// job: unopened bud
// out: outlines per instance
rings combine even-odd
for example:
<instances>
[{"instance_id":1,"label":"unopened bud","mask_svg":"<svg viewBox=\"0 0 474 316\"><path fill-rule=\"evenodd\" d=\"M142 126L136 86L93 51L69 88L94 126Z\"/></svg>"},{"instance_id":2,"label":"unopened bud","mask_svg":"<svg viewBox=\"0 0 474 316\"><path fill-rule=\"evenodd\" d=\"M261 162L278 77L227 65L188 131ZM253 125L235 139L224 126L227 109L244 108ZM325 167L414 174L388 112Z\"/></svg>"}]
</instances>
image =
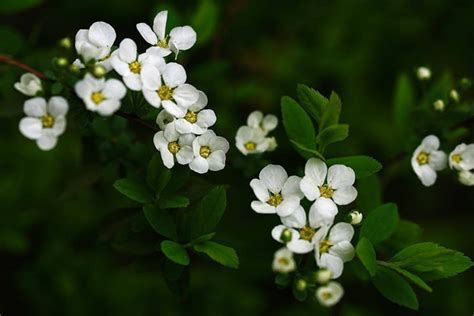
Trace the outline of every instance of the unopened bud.
<instances>
[{"instance_id":1,"label":"unopened bud","mask_svg":"<svg viewBox=\"0 0 474 316\"><path fill-rule=\"evenodd\" d=\"M76 66L78 65L72 64L71 64L69 68L70 72L72 73L76 73L76 74L80 72L80 67Z\"/></svg>"},{"instance_id":2,"label":"unopened bud","mask_svg":"<svg viewBox=\"0 0 474 316\"><path fill-rule=\"evenodd\" d=\"M56 64L61 67L64 67L68 65L69 63L67 59L68 58L61 57L57 59L56 60Z\"/></svg>"},{"instance_id":3,"label":"unopened bud","mask_svg":"<svg viewBox=\"0 0 474 316\"><path fill-rule=\"evenodd\" d=\"M363 218L363 214L360 212L356 210L355 210L348 214L347 220L350 224L355 225L357 225L361 223Z\"/></svg>"},{"instance_id":4,"label":"unopened bud","mask_svg":"<svg viewBox=\"0 0 474 316\"><path fill-rule=\"evenodd\" d=\"M286 243L290 241L291 241L292 237L292 232L288 229L284 229L281 234L280 239L282 242Z\"/></svg>"},{"instance_id":5,"label":"unopened bud","mask_svg":"<svg viewBox=\"0 0 474 316\"><path fill-rule=\"evenodd\" d=\"M296 288L297 290L302 292L306 290L307 286L307 282L305 280L301 279L300 279L296 281Z\"/></svg>"},{"instance_id":6,"label":"unopened bud","mask_svg":"<svg viewBox=\"0 0 474 316\"><path fill-rule=\"evenodd\" d=\"M275 150L277 147L278 146L275 137L269 137L268 140L268 145L269 143L267 150L268 151L270 152Z\"/></svg>"},{"instance_id":7,"label":"unopened bud","mask_svg":"<svg viewBox=\"0 0 474 316\"><path fill-rule=\"evenodd\" d=\"M429 80L431 77L431 71L429 68L425 67L419 67L416 72L416 74L419 80Z\"/></svg>"},{"instance_id":8,"label":"unopened bud","mask_svg":"<svg viewBox=\"0 0 474 316\"><path fill-rule=\"evenodd\" d=\"M461 88L465 90L470 88L472 84L472 81L470 79L466 78L462 78L460 81L460 84Z\"/></svg>"},{"instance_id":9,"label":"unopened bud","mask_svg":"<svg viewBox=\"0 0 474 316\"><path fill-rule=\"evenodd\" d=\"M458 90L452 89L449 94L450 98L455 102L459 102L460 98L459 93L456 91Z\"/></svg>"},{"instance_id":10,"label":"unopened bud","mask_svg":"<svg viewBox=\"0 0 474 316\"><path fill-rule=\"evenodd\" d=\"M332 273L330 270L326 269L321 269L316 272L316 281L321 284L325 284L329 282L330 281L332 277Z\"/></svg>"},{"instance_id":11,"label":"unopened bud","mask_svg":"<svg viewBox=\"0 0 474 316\"><path fill-rule=\"evenodd\" d=\"M103 66L99 65L95 65L93 69L93 75L98 78L100 78L106 75L107 71L106 70Z\"/></svg>"},{"instance_id":12,"label":"unopened bud","mask_svg":"<svg viewBox=\"0 0 474 316\"><path fill-rule=\"evenodd\" d=\"M440 111L440 112L444 111L445 107L445 104L443 100L436 100L433 104L433 106L436 111Z\"/></svg>"},{"instance_id":13,"label":"unopened bud","mask_svg":"<svg viewBox=\"0 0 474 316\"><path fill-rule=\"evenodd\" d=\"M70 49L72 47L72 43L70 38L68 37L64 38L59 41L59 46L64 48L66 49Z\"/></svg>"}]
</instances>

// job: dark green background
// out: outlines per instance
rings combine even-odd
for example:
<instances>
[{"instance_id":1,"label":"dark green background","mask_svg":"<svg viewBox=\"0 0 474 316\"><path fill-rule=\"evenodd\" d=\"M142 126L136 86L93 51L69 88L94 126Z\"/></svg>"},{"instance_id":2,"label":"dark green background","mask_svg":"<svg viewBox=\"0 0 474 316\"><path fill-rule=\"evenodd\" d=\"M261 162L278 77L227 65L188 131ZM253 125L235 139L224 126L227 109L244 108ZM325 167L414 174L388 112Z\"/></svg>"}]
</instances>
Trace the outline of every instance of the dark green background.
<instances>
[{"instance_id":1,"label":"dark green background","mask_svg":"<svg viewBox=\"0 0 474 316\"><path fill-rule=\"evenodd\" d=\"M18 132L24 98L11 87L22 71L0 65L0 293L0 314L9 315L174 315L182 313L196 315L318 315L337 313L341 315L407 315L414 313L388 302L369 284L358 281L349 275L341 279L347 292L341 304L333 310L323 309L314 300L298 303L288 290L280 291L274 286L271 265L273 253L280 246L271 239L270 230L277 222L276 217L257 215L249 207L252 196L248 183L261 167L262 160L243 156L233 147L229 153L227 170L208 175L215 183L228 184L228 208L217 231L216 239L235 248L240 256L240 270L230 270L199 257L192 257L191 284L188 301L178 303L166 287L159 268L162 260L161 255L138 256L120 252L129 245L111 246L110 239L124 224L121 215L137 213L134 206L112 188L112 183L129 168L144 168L153 150L151 133L134 124L122 129L123 119L114 119L115 130L107 130L108 122L96 118L96 128L104 138L97 142L89 135L81 139L81 130L70 115L68 129L53 152L43 152ZM238 126L244 124L247 114L256 109L279 115L279 101L282 95L295 95L296 83L306 83L327 95L335 89L343 101L342 122L351 124L351 135L347 141L333 147L328 155L368 154L386 164L402 149L413 149L422 138L397 139L391 114L394 82L400 71L413 75L416 66L426 65L432 68L435 77L446 71L457 77L472 76L474 67L474 2L466 0L394 1L179 1L111 0L45 1L31 8L17 12L0 12L0 50L43 70L48 68L57 51L52 49L60 37L73 36L79 28L87 28L93 21L104 20L114 25L119 38L132 37L143 50L147 47L134 27L137 22L151 22L158 9L169 8L171 25L193 24L198 32L198 44L179 58L188 71L188 81L206 93L219 119L214 129L232 142ZM413 173L407 159L381 173L385 201L397 202L402 217L417 222L424 230L423 238L474 256L472 239L474 202L473 189L458 184L453 173L444 171L434 188L424 188ZM461 276L433 283L434 294L419 292L420 315L471 315L474 311L473 272L469 271ZM305 162L290 148L281 124L275 134L280 145L276 152L264 155L266 160L281 164L291 173L300 172ZM117 153L115 161L106 161L103 151ZM125 148L108 148L118 138ZM443 114L439 114L429 119L443 120ZM450 151L454 143L442 148ZM414 121L428 119L421 116Z\"/></svg>"}]
</instances>

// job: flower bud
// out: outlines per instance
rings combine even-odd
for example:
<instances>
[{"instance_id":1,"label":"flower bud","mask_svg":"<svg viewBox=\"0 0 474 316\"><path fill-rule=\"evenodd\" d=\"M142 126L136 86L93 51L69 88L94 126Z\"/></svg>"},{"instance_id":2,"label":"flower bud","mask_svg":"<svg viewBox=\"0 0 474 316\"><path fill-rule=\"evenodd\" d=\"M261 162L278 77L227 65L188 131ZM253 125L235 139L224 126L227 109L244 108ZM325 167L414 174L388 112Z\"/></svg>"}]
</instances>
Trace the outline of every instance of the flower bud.
<instances>
[{"instance_id":1,"label":"flower bud","mask_svg":"<svg viewBox=\"0 0 474 316\"><path fill-rule=\"evenodd\" d=\"M97 78L101 78L106 75L107 71L106 70L103 66L99 65L95 65L93 69L93 75Z\"/></svg>"},{"instance_id":2,"label":"flower bud","mask_svg":"<svg viewBox=\"0 0 474 316\"><path fill-rule=\"evenodd\" d=\"M467 170L462 170L464 171L460 171L458 175L458 180L459 180L461 184L468 186L474 186L474 172Z\"/></svg>"},{"instance_id":3,"label":"flower bud","mask_svg":"<svg viewBox=\"0 0 474 316\"><path fill-rule=\"evenodd\" d=\"M444 111L445 107L445 104L443 100L436 100L433 104L433 106L436 111L440 111L440 112Z\"/></svg>"},{"instance_id":4,"label":"flower bud","mask_svg":"<svg viewBox=\"0 0 474 316\"><path fill-rule=\"evenodd\" d=\"M360 224L363 218L363 214L360 212L356 210L355 210L348 214L348 220L351 225L356 225Z\"/></svg>"},{"instance_id":5,"label":"flower bud","mask_svg":"<svg viewBox=\"0 0 474 316\"><path fill-rule=\"evenodd\" d=\"M429 68L425 67L419 67L416 72L416 74L419 80L429 80L431 77L431 71Z\"/></svg>"},{"instance_id":6,"label":"flower bud","mask_svg":"<svg viewBox=\"0 0 474 316\"><path fill-rule=\"evenodd\" d=\"M332 277L332 273L330 270L326 269L321 269L316 272L316 282L321 283L319 284L324 284L328 283L331 279Z\"/></svg>"},{"instance_id":7,"label":"flower bud","mask_svg":"<svg viewBox=\"0 0 474 316\"><path fill-rule=\"evenodd\" d=\"M303 279L298 279L296 282L296 290L300 291L302 292L306 290L307 286L307 282Z\"/></svg>"},{"instance_id":8,"label":"flower bud","mask_svg":"<svg viewBox=\"0 0 474 316\"><path fill-rule=\"evenodd\" d=\"M72 43L70 38L68 37L66 37L62 39L59 42L59 46L66 49L70 49L72 47Z\"/></svg>"},{"instance_id":9,"label":"flower bud","mask_svg":"<svg viewBox=\"0 0 474 316\"><path fill-rule=\"evenodd\" d=\"M26 73L21 76L20 81L14 84L14 88L16 89L25 95L29 96L33 96L37 95L38 92L42 91L42 86L40 78L32 73Z\"/></svg>"},{"instance_id":10,"label":"flower bud","mask_svg":"<svg viewBox=\"0 0 474 316\"><path fill-rule=\"evenodd\" d=\"M470 79L466 78L462 78L460 81L460 84L461 88L465 90L470 88L472 85L472 81Z\"/></svg>"},{"instance_id":11,"label":"flower bud","mask_svg":"<svg viewBox=\"0 0 474 316\"><path fill-rule=\"evenodd\" d=\"M284 229L281 234L280 239L282 242L286 243L290 241L291 241L292 237L292 232L288 229Z\"/></svg>"},{"instance_id":12,"label":"flower bud","mask_svg":"<svg viewBox=\"0 0 474 316\"><path fill-rule=\"evenodd\" d=\"M276 140L275 137L268 137L267 139L269 144L267 150L268 151L270 152L275 150L276 149L278 145Z\"/></svg>"},{"instance_id":13,"label":"flower bud","mask_svg":"<svg viewBox=\"0 0 474 316\"><path fill-rule=\"evenodd\" d=\"M273 271L280 273L288 273L294 271L296 268L296 264L293 258L293 253L289 250L286 248L282 248L277 251L276 251L274 255L274 259L272 265Z\"/></svg>"},{"instance_id":14,"label":"flower bud","mask_svg":"<svg viewBox=\"0 0 474 316\"><path fill-rule=\"evenodd\" d=\"M449 94L450 98L455 102L459 102L460 98L459 93L456 91L458 90L452 89Z\"/></svg>"},{"instance_id":15,"label":"flower bud","mask_svg":"<svg viewBox=\"0 0 474 316\"><path fill-rule=\"evenodd\" d=\"M71 73L75 73L76 74L80 72L80 67L75 64L71 64L69 68L69 70Z\"/></svg>"},{"instance_id":16,"label":"flower bud","mask_svg":"<svg viewBox=\"0 0 474 316\"><path fill-rule=\"evenodd\" d=\"M68 65L69 63L67 59L68 58L63 57L59 57L61 58L56 59L56 65L58 65L60 67L64 67Z\"/></svg>"}]
</instances>

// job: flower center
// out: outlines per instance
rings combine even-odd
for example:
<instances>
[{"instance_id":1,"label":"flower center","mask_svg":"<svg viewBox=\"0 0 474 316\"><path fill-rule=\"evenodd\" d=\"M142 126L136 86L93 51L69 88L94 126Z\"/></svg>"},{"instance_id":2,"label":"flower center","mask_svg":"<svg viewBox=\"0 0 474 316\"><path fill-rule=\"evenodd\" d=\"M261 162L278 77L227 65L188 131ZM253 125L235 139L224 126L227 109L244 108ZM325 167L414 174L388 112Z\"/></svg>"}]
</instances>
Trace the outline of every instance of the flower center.
<instances>
[{"instance_id":1,"label":"flower center","mask_svg":"<svg viewBox=\"0 0 474 316\"><path fill-rule=\"evenodd\" d=\"M333 296L331 292L323 292L321 295L324 301L325 300L330 300L332 297Z\"/></svg>"},{"instance_id":2,"label":"flower center","mask_svg":"<svg viewBox=\"0 0 474 316\"><path fill-rule=\"evenodd\" d=\"M327 253L332 246L332 243L328 240L322 240L320 243L320 253Z\"/></svg>"},{"instance_id":3,"label":"flower center","mask_svg":"<svg viewBox=\"0 0 474 316\"><path fill-rule=\"evenodd\" d=\"M329 186L326 184L325 184L320 187L319 188L320 192L320 196L326 198L331 198L334 192L334 189L333 189Z\"/></svg>"},{"instance_id":4,"label":"flower center","mask_svg":"<svg viewBox=\"0 0 474 316\"><path fill-rule=\"evenodd\" d=\"M45 114L45 115L41 117L41 120L43 128L52 128L54 125L55 120L53 116L52 116L48 113Z\"/></svg>"},{"instance_id":5,"label":"flower center","mask_svg":"<svg viewBox=\"0 0 474 316\"><path fill-rule=\"evenodd\" d=\"M180 144L179 146L178 142L174 141L175 142L170 142L168 145L168 149L172 154L176 154L180 149Z\"/></svg>"},{"instance_id":6,"label":"flower center","mask_svg":"<svg viewBox=\"0 0 474 316\"><path fill-rule=\"evenodd\" d=\"M460 154L453 154L451 158L453 162L458 164L460 163L462 159Z\"/></svg>"},{"instance_id":7,"label":"flower center","mask_svg":"<svg viewBox=\"0 0 474 316\"><path fill-rule=\"evenodd\" d=\"M186 120L191 123L193 124L196 123L197 119L197 113L190 111L188 111L185 116L185 120Z\"/></svg>"},{"instance_id":8,"label":"flower center","mask_svg":"<svg viewBox=\"0 0 474 316\"><path fill-rule=\"evenodd\" d=\"M279 258L278 261L278 263L284 266L285 266L289 265L290 261L286 258Z\"/></svg>"},{"instance_id":9,"label":"flower center","mask_svg":"<svg viewBox=\"0 0 474 316\"><path fill-rule=\"evenodd\" d=\"M165 85L162 85L157 91L157 93L161 100L171 100L173 96L173 89L172 89Z\"/></svg>"},{"instance_id":10,"label":"flower center","mask_svg":"<svg viewBox=\"0 0 474 316\"><path fill-rule=\"evenodd\" d=\"M98 105L105 100L105 96L102 92L98 91L100 92L94 92L91 94L91 98L92 102Z\"/></svg>"},{"instance_id":11,"label":"flower center","mask_svg":"<svg viewBox=\"0 0 474 316\"><path fill-rule=\"evenodd\" d=\"M161 39L161 41L160 39L156 45L157 47L164 48L168 48L168 44L166 39Z\"/></svg>"},{"instance_id":12,"label":"flower center","mask_svg":"<svg viewBox=\"0 0 474 316\"><path fill-rule=\"evenodd\" d=\"M204 158L208 158L211 153L211 151L209 147L207 146L201 146L200 151L200 155Z\"/></svg>"},{"instance_id":13,"label":"flower center","mask_svg":"<svg viewBox=\"0 0 474 316\"><path fill-rule=\"evenodd\" d=\"M254 142L248 142L244 144L245 149L249 151L254 151L256 148L257 144Z\"/></svg>"},{"instance_id":14,"label":"flower center","mask_svg":"<svg viewBox=\"0 0 474 316\"><path fill-rule=\"evenodd\" d=\"M276 193L274 195L273 193L267 201L267 205L268 204L272 206L275 207L282 203L283 199L281 195L282 194Z\"/></svg>"},{"instance_id":15,"label":"flower center","mask_svg":"<svg viewBox=\"0 0 474 316\"><path fill-rule=\"evenodd\" d=\"M423 151L422 151L417 155L416 159L419 164L419 165L423 165L428 164L429 160L429 154Z\"/></svg>"},{"instance_id":16,"label":"flower center","mask_svg":"<svg viewBox=\"0 0 474 316\"><path fill-rule=\"evenodd\" d=\"M308 226L305 226L299 230L300 235L300 239L308 241L311 241L316 232L315 229L312 228Z\"/></svg>"},{"instance_id":17,"label":"flower center","mask_svg":"<svg viewBox=\"0 0 474 316\"><path fill-rule=\"evenodd\" d=\"M134 61L130 63L129 64L129 68L131 72L135 74L139 74L141 71L141 65L138 61Z\"/></svg>"}]
</instances>

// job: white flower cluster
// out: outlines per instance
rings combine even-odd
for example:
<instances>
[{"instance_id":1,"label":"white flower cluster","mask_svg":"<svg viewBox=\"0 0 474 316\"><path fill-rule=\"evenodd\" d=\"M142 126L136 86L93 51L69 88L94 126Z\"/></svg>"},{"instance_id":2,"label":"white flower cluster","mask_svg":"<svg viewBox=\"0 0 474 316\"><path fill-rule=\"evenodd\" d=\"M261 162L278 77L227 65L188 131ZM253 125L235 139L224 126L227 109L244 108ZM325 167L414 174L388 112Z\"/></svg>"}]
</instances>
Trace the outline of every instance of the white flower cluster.
<instances>
[{"instance_id":1,"label":"white flower cluster","mask_svg":"<svg viewBox=\"0 0 474 316\"><path fill-rule=\"evenodd\" d=\"M411 159L412 168L421 181L424 186L431 186L436 182L437 176L437 172L445 169L449 161L450 168L456 170L458 173L459 181L463 184L469 186L474 186L474 144L469 144L467 145L463 143L456 146L454 150L448 155L444 152L439 150L440 144L439 138L434 135L430 135L425 137L420 145L416 149Z\"/></svg>"},{"instance_id":2,"label":"white flower cluster","mask_svg":"<svg viewBox=\"0 0 474 316\"><path fill-rule=\"evenodd\" d=\"M316 292L316 297L323 305L330 306L335 304L339 301L343 294L342 286L338 283L330 280L339 278L343 271L344 263L351 260L354 256L354 248L351 243L354 233L353 225L344 222L334 223L335 217L338 213L338 206L347 205L353 202L357 196L357 191L354 187L355 175L353 169L339 164L328 167L324 162L313 157L305 163L305 177L289 176L283 167L276 165L269 165L262 169L258 178L251 180L250 185L258 200L251 202L252 209L258 213L267 214L278 214L282 223L273 228L271 235L277 241L286 245L275 253L273 265L273 270L280 273L289 273L297 268L292 254L303 254L314 253L315 262L320 269L318 273L318 281L323 284ZM301 205L303 198L313 202L308 215ZM353 224L359 224L363 216L358 212L351 215Z\"/></svg>"},{"instance_id":3,"label":"white flower cluster","mask_svg":"<svg viewBox=\"0 0 474 316\"><path fill-rule=\"evenodd\" d=\"M247 125L241 126L238 130L236 136L236 146L244 155L262 153L266 151L272 151L276 149L277 145L276 141L274 137L267 137L268 133L275 129L278 124L278 119L275 115L269 114L264 116L262 112L258 111L254 111L249 116L247 120Z\"/></svg>"}]
</instances>

